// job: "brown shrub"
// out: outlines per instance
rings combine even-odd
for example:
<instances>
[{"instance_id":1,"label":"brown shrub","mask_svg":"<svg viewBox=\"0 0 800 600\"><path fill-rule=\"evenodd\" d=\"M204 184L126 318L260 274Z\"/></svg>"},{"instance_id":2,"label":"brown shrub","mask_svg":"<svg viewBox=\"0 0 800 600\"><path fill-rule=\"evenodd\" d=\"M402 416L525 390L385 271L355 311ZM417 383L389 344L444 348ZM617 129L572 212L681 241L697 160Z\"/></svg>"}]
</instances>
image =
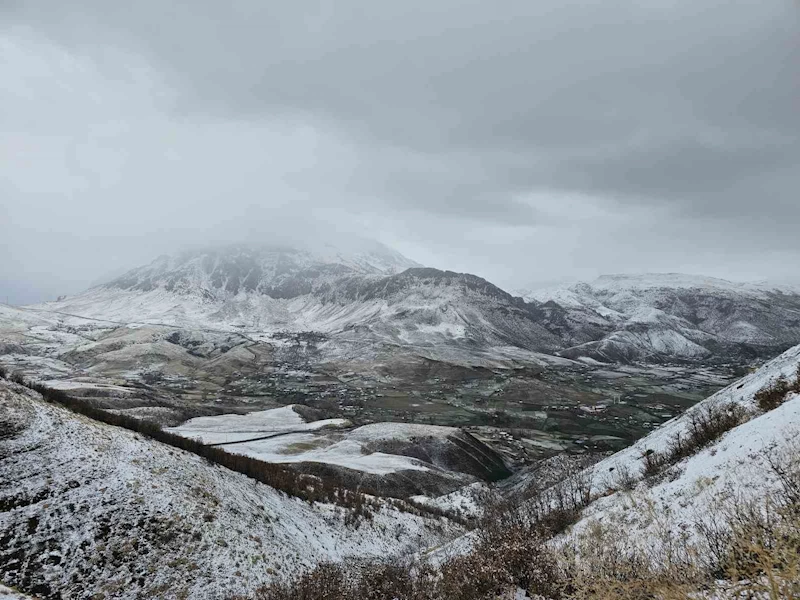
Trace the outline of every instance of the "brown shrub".
<instances>
[{"instance_id":1,"label":"brown shrub","mask_svg":"<svg viewBox=\"0 0 800 600\"><path fill-rule=\"evenodd\" d=\"M712 597L781 599L800 597L800 505L796 494L800 489L800 444L781 455L770 457L770 463L783 486L765 502L745 502L729 499L712 510L713 522L704 529L698 528L700 540L675 532L667 520L657 526L646 541L623 535L612 521L591 523L556 555L549 547L537 508L531 514L528 503L497 503L480 523L473 552L445 561L437 571L427 565L324 565L289 584L278 584L259 590L258 600L340 600L361 598L369 600L495 600L512 597L519 587L533 597L578 600L686 600L707 593ZM703 535L715 545L708 560L710 544L701 544Z\"/></svg>"},{"instance_id":2,"label":"brown shrub","mask_svg":"<svg viewBox=\"0 0 800 600\"><path fill-rule=\"evenodd\" d=\"M778 504L769 501L762 503L752 502L738 508L731 523L731 533L728 560L725 566L725 578L732 582L732 591L748 594L740 597L751 597L777 599L800 597L800 506L793 504Z\"/></svg>"},{"instance_id":3,"label":"brown shrub","mask_svg":"<svg viewBox=\"0 0 800 600\"><path fill-rule=\"evenodd\" d=\"M256 600L313 600L328 599L335 600L349 598L349 588L345 568L342 564L322 563L312 570L305 572L290 583L277 583L260 588L255 595Z\"/></svg>"},{"instance_id":4,"label":"brown shrub","mask_svg":"<svg viewBox=\"0 0 800 600\"><path fill-rule=\"evenodd\" d=\"M614 491L632 491L636 486L638 481L636 476L632 470L627 464L621 463L608 469L610 474L606 484Z\"/></svg>"},{"instance_id":5,"label":"brown shrub","mask_svg":"<svg viewBox=\"0 0 800 600\"><path fill-rule=\"evenodd\" d=\"M652 477L659 474L666 463L666 456L652 449L648 449L642 454L641 459L643 463L643 477Z\"/></svg>"},{"instance_id":6,"label":"brown shrub","mask_svg":"<svg viewBox=\"0 0 800 600\"><path fill-rule=\"evenodd\" d=\"M698 574L685 560L685 553L679 551L679 541L668 535L660 535L653 543L640 546L635 543L635 539L622 534L614 523L598 522L590 523L573 544L563 549L561 559L568 574L566 597L576 600L600 599L605 600L642 600L656 598L664 600L675 598L686 599L689 595L681 595L682 591L697 590Z\"/></svg>"},{"instance_id":7,"label":"brown shrub","mask_svg":"<svg viewBox=\"0 0 800 600\"><path fill-rule=\"evenodd\" d=\"M726 574L732 581L745 580L751 583L751 589L768 598L800 598L800 444L795 439L780 453L773 453L767 457L770 467L780 483L779 491L760 501L737 503L730 519L731 541Z\"/></svg>"},{"instance_id":8,"label":"brown shrub","mask_svg":"<svg viewBox=\"0 0 800 600\"><path fill-rule=\"evenodd\" d=\"M800 393L800 364L798 364L796 374L794 380L790 382L783 375L756 393L754 397L759 408L766 412L776 408L785 402L789 393Z\"/></svg>"},{"instance_id":9,"label":"brown shrub","mask_svg":"<svg viewBox=\"0 0 800 600\"><path fill-rule=\"evenodd\" d=\"M748 416L744 407L737 403L732 402L724 404L709 404L691 413L689 417L689 427L685 444L673 447L670 461L675 462L687 456L691 456L718 439L728 431L744 422Z\"/></svg>"},{"instance_id":10,"label":"brown shrub","mask_svg":"<svg viewBox=\"0 0 800 600\"><path fill-rule=\"evenodd\" d=\"M538 534L527 527L513 526L501 532L498 527L490 535L480 538L472 552L446 560L437 570L426 564L397 563L343 564L323 564L290 582L279 582L260 588L254 597L258 600L494 600L500 597L508 597L518 588L553 599L560 598L562 586L557 560Z\"/></svg>"},{"instance_id":11,"label":"brown shrub","mask_svg":"<svg viewBox=\"0 0 800 600\"><path fill-rule=\"evenodd\" d=\"M698 408L687 415L688 425L686 433L677 433L673 438L669 446L662 453L652 449L645 450L641 458L643 465L643 476L647 478L659 475L666 466L675 464L685 458L692 456L718 439L728 431L741 424L747 419L747 410L741 405L734 402L720 404L709 404Z\"/></svg>"},{"instance_id":12,"label":"brown shrub","mask_svg":"<svg viewBox=\"0 0 800 600\"><path fill-rule=\"evenodd\" d=\"M784 453L767 457L781 485L765 502L745 502L734 499L723 500L711 510L710 519L696 525L699 539L676 530L669 519L653 512L654 527L646 541L622 534L615 522L591 522L555 554L548 542L551 534L543 524L558 504L579 514L586 493L572 493L587 488L586 480L568 483L559 494L543 493L523 501L498 501L490 504L475 533L475 543L472 552L445 561L437 571L427 565L389 564L324 566L289 584L274 585L259 591L259 600L338 600L361 598L372 600L495 600L512 597L519 587L533 597L578 600L686 600L708 591L711 597L762 598L773 600L800 596L800 443Z\"/></svg>"}]
</instances>

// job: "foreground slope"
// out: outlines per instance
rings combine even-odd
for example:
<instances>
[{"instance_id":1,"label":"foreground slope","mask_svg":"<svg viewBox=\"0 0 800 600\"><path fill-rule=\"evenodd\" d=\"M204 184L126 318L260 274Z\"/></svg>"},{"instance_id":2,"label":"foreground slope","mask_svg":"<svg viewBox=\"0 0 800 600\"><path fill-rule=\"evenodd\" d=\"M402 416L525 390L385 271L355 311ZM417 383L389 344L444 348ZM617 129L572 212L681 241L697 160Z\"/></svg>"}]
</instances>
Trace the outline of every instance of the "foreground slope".
<instances>
[{"instance_id":1,"label":"foreground slope","mask_svg":"<svg viewBox=\"0 0 800 600\"><path fill-rule=\"evenodd\" d=\"M726 535L739 510L760 512L789 496L796 502L800 499L800 394L789 391L776 409L764 411L755 400L756 394L782 377L794 382L800 367L800 345L793 347L749 375L714 394L630 446L585 469L576 469L574 464L560 465L557 482L505 490L510 496L510 514L494 513L487 529L498 536L496 522L511 536L521 523L530 523L532 528L526 535L541 533L537 521L548 533L548 547L563 561L585 574L589 580L602 575L592 568L604 570L603 576L622 577L667 572L678 564L696 569L720 567L727 557L713 554L726 546ZM741 416L716 439L660 466L655 472L645 470L644 456L649 452L666 455L679 434L686 443L695 417L718 409L727 413L731 407ZM488 548L479 546L485 534L475 530L425 555L435 564L443 564L454 557L471 556L479 561ZM436 500L444 507L460 499L453 495ZM640 570L629 571L619 570L633 565ZM623 595L597 597L629 597Z\"/></svg>"},{"instance_id":2,"label":"foreground slope","mask_svg":"<svg viewBox=\"0 0 800 600\"><path fill-rule=\"evenodd\" d=\"M440 541L452 526L443 520L425 519L384 506L370 519L361 521L357 527L345 523L349 513L341 507L319 504L311 505L192 455L143 438L133 432L101 424L51 405L26 388L0 380L0 582L43 597L175 598L217 598L248 591L278 574L289 574L308 564L351 557L389 556Z\"/></svg>"},{"instance_id":3,"label":"foreground slope","mask_svg":"<svg viewBox=\"0 0 800 600\"><path fill-rule=\"evenodd\" d=\"M0 585L0 600L34 600L29 596L28 596L2 585Z\"/></svg>"},{"instance_id":4,"label":"foreground slope","mask_svg":"<svg viewBox=\"0 0 800 600\"><path fill-rule=\"evenodd\" d=\"M601 528L627 531L626 542L630 551L663 546L665 533L692 540L703 530L719 522L732 507L753 500L762 504L776 494L784 483L774 466L788 461L800 469L800 394L788 393L785 402L776 408L765 412L758 407L754 399L757 393L782 377L793 381L800 365L800 346L795 346L754 372L703 401L682 415L668 422L630 447L600 462L589 471L596 500L588 506L570 534L573 539L590 536ZM739 407L746 416L743 422L726 432L720 439L672 465L665 465L659 474L645 479L643 457L648 452L666 453L678 435L688 440L693 416L715 408L724 409L731 406Z\"/></svg>"}]
</instances>

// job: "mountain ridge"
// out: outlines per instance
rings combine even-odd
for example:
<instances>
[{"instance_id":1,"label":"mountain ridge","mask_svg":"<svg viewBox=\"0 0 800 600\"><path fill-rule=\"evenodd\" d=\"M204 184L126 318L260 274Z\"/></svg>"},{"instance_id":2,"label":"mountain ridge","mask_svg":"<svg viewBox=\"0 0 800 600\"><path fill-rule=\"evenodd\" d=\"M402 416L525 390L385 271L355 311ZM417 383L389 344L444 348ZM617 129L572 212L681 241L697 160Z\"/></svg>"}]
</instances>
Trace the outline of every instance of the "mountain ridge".
<instances>
[{"instance_id":1,"label":"mountain ridge","mask_svg":"<svg viewBox=\"0 0 800 600\"><path fill-rule=\"evenodd\" d=\"M377 244L366 252L344 252L326 245L323 251L296 246L261 244L232 244L185 251L174 255L162 255L147 265L132 270L98 287L148 291L158 288L181 293L204 292L211 295L222 290L234 295L241 291L258 292L276 298L290 298L313 291L313 282L351 275L370 276L385 276L419 265L387 247Z\"/></svg>"},{"instance_id":2,"label":"mountain ridge","mask_svg":"<svg viewBox=\"0 0 800 600\"><path fill-rule=\"evenodd\" d=\"M553 328L558 327L567 346L560 354L572 358L585 358L607 362L677 359L694 360L718 356L743 358L774 355L800 341L800 294L791 287L772 284L735 283L720 279L680 274L647 274L642 276L618 275L603 276L592 282L581 282L565 287L536 291L524 296L527 302L538 304L550 312L547 317Z\"/></svg>"},{"instance_id":3,"label":"mountain ridge","mask_svg":"<svg viewBox=\"0 0 800 600\"><path fill-rule=\"evenodd\" d=\"M41 307L89 317L123 321L223 328L250 332L307 331L335 335L357 331L377 341L408 346L453 346L466 353L503 346L557 355L574 360L609 362L658 362L746 361L775 354L800 341L800 292L789 286L761 283L738 283L710 277L672 273L633 275L607 275L588 282L516 296L475 275L424 267L381 245L358 243L355 249L340 250L328 243L317 249L265 244L239 244L195 250L160 258L82 294Z\"/></svg>"}]
</instances>

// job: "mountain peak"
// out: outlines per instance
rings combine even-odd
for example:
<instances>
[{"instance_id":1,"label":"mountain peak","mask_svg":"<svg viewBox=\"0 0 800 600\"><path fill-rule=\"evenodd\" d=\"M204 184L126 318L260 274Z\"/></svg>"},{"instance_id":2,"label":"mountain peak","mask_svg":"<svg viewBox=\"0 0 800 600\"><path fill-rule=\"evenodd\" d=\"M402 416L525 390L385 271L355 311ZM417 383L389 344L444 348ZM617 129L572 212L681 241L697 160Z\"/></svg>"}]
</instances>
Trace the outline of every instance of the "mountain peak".
<instances>
[{"instance_id":1,"label":"mountain peak","mask_svg":"<svg viewBox=\"0 0 800 600\"><path fill-rule=\"evenodd\" d=\"M168 291L205 294L223 292L234 294L244 291L255 291L275 297L292 297L309 291L314 284L328 279L349 276L388 276L419 265L391 249L377 242L349 239L345 244L335 245L329 242L288 244L284 243L232 244L193 248L174 255L163 255L147 265L130 271L108 283L104 287L148 291L160 288Z\"/></svg>"}]
</instances>

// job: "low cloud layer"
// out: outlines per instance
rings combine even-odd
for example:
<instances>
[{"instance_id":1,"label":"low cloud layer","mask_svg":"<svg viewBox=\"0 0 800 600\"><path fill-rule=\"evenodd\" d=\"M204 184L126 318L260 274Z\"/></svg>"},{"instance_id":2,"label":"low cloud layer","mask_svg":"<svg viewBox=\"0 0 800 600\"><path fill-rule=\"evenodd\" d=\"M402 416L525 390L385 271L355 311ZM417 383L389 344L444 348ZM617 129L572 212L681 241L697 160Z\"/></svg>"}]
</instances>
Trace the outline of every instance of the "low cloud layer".
<instances>
[{"instance_id":1,"label":"low cloud layer","mask_svg":"<svg viewBox=\"0 0 800 600\"><path fill-rule=\"evenodd\" d=\"M0 4L0 235L0 291L23 303L79 290L101 276L147 261L157 254L204 241L270 237L308 214L315 219L291 234L312 237L319 228L372 235L431 266L475 272L508 287L615 272L688 271L738 279L792 278L800 255L796 224L800 222L800 7L791 0L764 3L674 0L587 2L525 1L349 2L136 2L9 0Z\"/></svg>"}]
</instances>

